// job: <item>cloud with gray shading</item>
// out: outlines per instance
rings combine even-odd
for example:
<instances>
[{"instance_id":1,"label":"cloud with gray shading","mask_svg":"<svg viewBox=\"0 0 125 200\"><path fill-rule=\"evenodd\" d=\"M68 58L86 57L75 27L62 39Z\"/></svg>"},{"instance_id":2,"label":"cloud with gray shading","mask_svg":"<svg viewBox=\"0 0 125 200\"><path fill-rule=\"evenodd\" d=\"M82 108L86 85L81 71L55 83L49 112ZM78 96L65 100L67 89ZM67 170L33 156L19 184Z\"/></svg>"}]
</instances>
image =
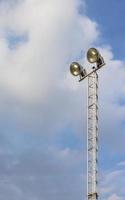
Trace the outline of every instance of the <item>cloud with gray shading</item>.
<instances>
[{"instance_id":1,"label":"cloud with gray shading","mask_svg":"<svg viewBox=\"0 0 125 200\"><path fill-rule=\"evenodd\" d=\"M86 95L85 90L86 84L80 85L69 74L69 63L78 57L81 63L87 64L84 54L88 47L92 46L97 42L101 34L97 23L86 16L85 12L81 15L79 12L79 6L83 6L83 12L85 9L85 4L78 0L25 0L21 1L0 1L0 56L0 122L1 131L0 136L0 198L4 200L40 200L61 199L59 200L81 199L86 195L83 190L86 186L86 182L83 182L84 178L82 169L83 165L83 149L70 149L70 147L60 148L59 144L53 142L57 136L62 134L63 130L67 127L67 133L72 127L80 142L82 141L83 125L85 129L85 118L82 113L86 110L86 100L80 97ZM124 62L113 59L112 49L108 46L104 46L99 48L106 61L106 67L100 73L100 97L100 102L101 106L100 113L104 113L100 118L103 141L107 140L107 136L111 139L110 132L116 135L120 127L120 123L124 119L125 113L124 106L119 105L118 101L125 91L123 87L125 71L123 67ZM12 39L26 34L27 42L21 41L11 49L8 44L15 42ZM111 148L111 152L115 149L114 145L118 138L116 137L111 145L107 146ZM114 191L110 199L114 197L119 198ZM114 108L117 113L115 117L113 112ZM114 127L110 124L114 119ZM7 37L11 31L12 36ZM116 76L119 77L116 84Z\"/></svg>"}]
</instances>

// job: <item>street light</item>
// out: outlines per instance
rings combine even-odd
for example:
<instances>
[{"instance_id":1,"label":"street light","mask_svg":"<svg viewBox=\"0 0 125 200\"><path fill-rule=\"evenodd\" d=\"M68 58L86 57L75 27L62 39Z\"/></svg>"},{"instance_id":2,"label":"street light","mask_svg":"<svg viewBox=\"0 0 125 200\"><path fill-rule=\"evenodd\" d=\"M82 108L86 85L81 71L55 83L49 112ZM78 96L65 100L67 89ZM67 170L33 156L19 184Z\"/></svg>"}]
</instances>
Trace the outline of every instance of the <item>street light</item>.
<instances>
[{"instance_id":1,"label":"street light","mask_svg":"<svg viewBox=\"0 0 125 200\"><path fill-rule=\"evenodd\" d=\"M87 199L90 200L97 200L98 198L97 184L98 178L97 179L98 169L98 120L98 76L97 72L101 67L105 65L104 60L100 53L99 52L96 48L90 48L87 53L87 58L90 63L95 63L96 65L92 67L92 69L87 73L85 69L81 66L82 65L74 61L70 66L70 71L73 76L79 76L79 82L83 80L87 77L88 77L88 105L87 124Z\"/></svg>"}]
</instances>

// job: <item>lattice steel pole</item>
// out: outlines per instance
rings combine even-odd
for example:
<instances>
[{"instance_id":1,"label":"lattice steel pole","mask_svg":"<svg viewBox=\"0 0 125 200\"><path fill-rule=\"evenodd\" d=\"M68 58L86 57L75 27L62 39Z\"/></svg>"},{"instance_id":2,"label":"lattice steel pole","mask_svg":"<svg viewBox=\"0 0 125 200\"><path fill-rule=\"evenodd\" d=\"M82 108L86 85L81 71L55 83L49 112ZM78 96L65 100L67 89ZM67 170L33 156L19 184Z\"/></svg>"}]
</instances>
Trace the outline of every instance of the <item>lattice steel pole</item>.
<instances>
[{"instance_id":1,"label":"lattice steel pole","mask_svg":"<svg viewBox=\"0 0 125 200\"><path fill-rule=\"evenodd\" d=\"M88 78L88 113L87 120L88 118L87 127L87 200L98 200L97 182L98 174L98 125L98 76L97 71L105 65L104 59L103 58L97 49L93 48L90 48L87 53L87 58L90 63L95 63L96 65L92 67L91 71L87 73L86 69L81 66L82 65L74 61L70 66L70 70L71 74L75 76L79 76L79 82L80 82L86 78Z\"/></svg>"},{"instance_id":2,"label":"lattice steel pole","mask_svg":"<svg viewBox=\"0 0 125 200\"><path fill-rule=\"evenodd\" d=\"M98 167L97 169L98 157L98 77L97 72L94 72L88 76L88 125L87 130L88 128L87 139L87 179L87 192L88 200L97 200L98 198L97 183Z\"/></svg>"}]
</instances>

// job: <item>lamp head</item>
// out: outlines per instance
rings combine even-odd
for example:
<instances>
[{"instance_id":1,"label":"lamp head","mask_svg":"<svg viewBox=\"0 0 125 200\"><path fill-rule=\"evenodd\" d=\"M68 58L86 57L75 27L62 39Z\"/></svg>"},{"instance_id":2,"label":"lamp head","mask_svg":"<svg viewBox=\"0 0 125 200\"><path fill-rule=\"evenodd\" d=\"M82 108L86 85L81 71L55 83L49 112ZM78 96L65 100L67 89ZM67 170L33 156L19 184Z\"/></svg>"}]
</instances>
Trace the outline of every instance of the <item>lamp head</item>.
<instances>
[{"instance_id":1,"label":"lamp head","mask_svg":"<svg viewBox=\"0 0 125 200\"><path fill-rule=\"evenodd\" d=\"M73 76L77 76L81 74L82 70L82 68L80 64L76 62L73 62L70 66L70 71Z\"/></svg>"},{"instance_id":2,"label":"lamp head","mask_svg":"<svg viewBox=\"0 0 125 200\"><path fill-rule=\"evenodd\" d=\"M96 62L97 63L100 57L100 55L97 49L93 48L90 48L87 53L87 58L90 63L95 63Z\"/></svg>"},{"instance_id":3,"label":"lamp head","mask_svg":"<svg viewBox=\"0 0 125 200\"><path fill-rule=\"evenodd\" d=\"M73 62L70 66L70 71L73 76L78 76L79 74L80 80L81 80L86 77L87 73L85 69L78 63L77 62Z\"/></svg>"},{"instance_id":4,"label":"lamp head","mask_svg":"<svg viewBox=\"0 0 125 200\"><path fill-rule=\"evenodd\" d=\"M90 63L97 63L97 67L99 68L104 65L105 65L104 59L103 58L100 54L98 50L95 48L90 48L87 53L87 58Z\"/></svg>"}]
</instances>

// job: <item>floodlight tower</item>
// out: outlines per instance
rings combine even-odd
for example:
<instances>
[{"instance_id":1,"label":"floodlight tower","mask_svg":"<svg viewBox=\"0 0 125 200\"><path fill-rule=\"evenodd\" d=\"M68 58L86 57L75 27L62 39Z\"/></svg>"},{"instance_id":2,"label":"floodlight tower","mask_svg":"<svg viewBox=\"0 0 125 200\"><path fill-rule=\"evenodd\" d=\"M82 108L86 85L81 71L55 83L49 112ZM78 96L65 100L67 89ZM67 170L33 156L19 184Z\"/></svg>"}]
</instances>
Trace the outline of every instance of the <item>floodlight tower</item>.
<instances>
[{"instance_id":1,"label":"floodlight tower","mask_svg":"<svg viewBox=\"0 0 125 200\"><path fill-rule=\"evenodd\" d=\"M98 198L98 192L97 188L98 178L98 76L97 72L101 67L105 65L103 57L100 54L98 50L94 48L90 48L87 53L87 58L90 63L96 63L96 65L92 67L91 71L87 73L85 69L78 63L77 62L73 62L70 66L70 71L72 75L80 77L79 82L83 80L88 77L88 97L87 124L87 200L97 200Z\"/></svg>"}]
</instances>

